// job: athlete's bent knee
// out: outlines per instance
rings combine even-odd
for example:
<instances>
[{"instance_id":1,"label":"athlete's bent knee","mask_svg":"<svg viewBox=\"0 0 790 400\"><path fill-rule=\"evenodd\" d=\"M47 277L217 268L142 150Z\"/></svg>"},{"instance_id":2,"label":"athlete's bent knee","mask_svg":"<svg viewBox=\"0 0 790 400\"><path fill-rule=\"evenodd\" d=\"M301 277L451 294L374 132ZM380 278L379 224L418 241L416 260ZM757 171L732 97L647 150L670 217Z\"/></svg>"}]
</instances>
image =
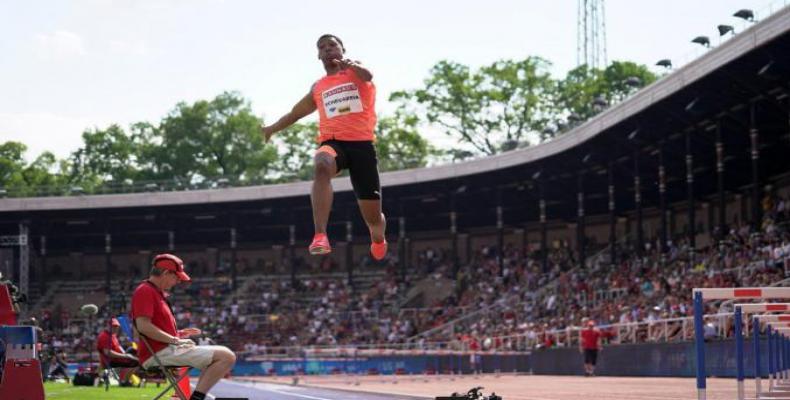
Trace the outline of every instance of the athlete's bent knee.
<instances>
[{"instance_id":1,"label":"athlete's bent knee","mask_svg":"<svg viewBox=\"0 0 790 400\"><path fill-rule=\"evenodd\" d=\"M320 176L331 177L334 172L334 160L330 157L326 155L320 154L315 157L314 161L314 165L315 171L316 176Z\"/></svg>"}]
</instances>

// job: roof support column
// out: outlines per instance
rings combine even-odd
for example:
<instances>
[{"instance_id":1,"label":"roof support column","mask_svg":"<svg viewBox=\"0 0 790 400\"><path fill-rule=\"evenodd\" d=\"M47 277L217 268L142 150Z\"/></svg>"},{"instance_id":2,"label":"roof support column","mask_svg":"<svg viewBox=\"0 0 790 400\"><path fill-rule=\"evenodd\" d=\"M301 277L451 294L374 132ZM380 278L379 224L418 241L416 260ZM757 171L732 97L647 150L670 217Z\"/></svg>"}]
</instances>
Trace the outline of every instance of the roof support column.
<instances>
[{"instance_id":1,"label":"roof support column","mask_svg":"<svg viewBox=\"0 0 790 400\"><path fill-rule=\"evenodd\" d=\"M455 191L450 196L450 257L452 257L453 269L453 276L457 279L461 268L458 258L458 224L457 226L458 215L455 211Z\"/></svg>"},{"instance_id":2,"label":"roof support column","mask_svg":"<svg viewBox=\"0 0 790 400\"><path fill-rule=\"evenodd\" d=\"M639 148L634 153L634 197L636 213L636 251L637 255L642 255L644 247L643 226L642 200L641 191L641 184L639 164Z\"/></svg>"},{"instance_id":3,"label":"roof support column","mask_svg":"<svg viewBox=\"0 0 790 400\"><path fill-rule=\"evenodd\" d=\"M616 203L615 196L614 173L613 169L614 167L614 162L610 161L608 169L608 199L609 221L609 241L610 261L610 265L614 266L617 262L616 241Z\"/></svg>"},{"instance_id":4,"label":"roof support column","mask_svg":"<svg viewBox=\"0 0 790 400\"><path fill-rule=\"evenodd\" d=\"M718 239L721 240L727 235L726 213L726 204L724 192L724 175L725 171L724 162L724 148L722 140L721 124L721 120L718 120L716 128L716 144L715 142L716 158L717 184L718 212Z\"/></svg>"},{"instance_id":5,"label":"roof support column","mask_svg":"<svg viewBox=\"0 0 790 400\"><path fill-rule=\"evenodd\" d=\"M662 267L666 264L666 258L668 239L667 207L666 200L666 174L664 160L664 153L665 147L664 142L662 139L659 143L658 154L659 161L658 172L659 205L661 214L660 218L659 241L660 258Z\"/></svg>"},{"instance_id":6,"label":"roof support column","mask_svg":"<svg viewBox=\"0 0 790 400\"><path fill-rule=\"evenodd\" d=\"M40 239L40 267L38 279L40 296L43 296L46 292L48 271L47 270L47 239L45 235L42 235Z\"/></svg>"},{"instance_id":7,"label":"roof support column","mask_svg":"<svg viewBox=\"0 0 790 400\"><path fill-rule=\"evenodd\" d=\"M400 266L401 282L405 283L407 279L407 263L406 240L406 220L404 216L401 207L401 215L398 219L399 230L398 233L398 258Z\"/></svg>"},{"instance_id":8,"label":"roof support column","mask_svg":"<svg viewBox=\"0 0 790 400\"><path fill-rule=\"evenodd\" d=\"M230 230L230 241L231 257L230 261L231 277L231 286L234 291L238 288L238 279L237 256L237 231L236 227L235 215L232 219L232 226Z\"/></svg>"},{"instance_id":9,"label":"roof support column","mask_svg":"<svg viewBox=\"0 0 790 400\"><path fill-rule=\"evenodd\" d=\"M548 255L547 230L547 223L545 193L545 187L543 173L541 173L539 179L539 207L541 230L541 248L542 268L544 273L549 271Z\"/></svg>"},{"instance_id":10,"label":"roof support column","mask_svg":"<svg viewBox=\"0 0 790 400\"><path fill-rule=\"evenodd\" d=\"M686 168L687 198L688 226L688 230L687 231L689 244L689 259L690 265L694 265L694 258L696 243L695 211L694 186L693 153L692 155L692 132L688 131L685 135L685 144L686 156L685 154Z\"/></svg>"},{"instance_id":11,"label":"roof support column","mask_svg":"<svg viewBox=\"0 0 790 400\"><path fill-rule=\"evenodd\" d=\"M290 266L290 270L291 288L297 288L296 271L295 241L295 232L296 226L292 223L289 227L288 257L288 262Z\"/></svg>"},{"instance_id":12,"label":"roof support column","mask_svg":"<svg viewBox=\"0 0 790 400\"><path fill-rule=\"evenodd\" d=\"M579 264L583 269L586 265L586 256L585 247L586 243L585 224L584 193L584 170L578 172L577 181L577 251Z\"/></svg>"},{"instance_id":13,"label":"roof support column","mask_svg":"<svg viewBox=\"0 0 790 400\"><path fill-rule=\"evenodd\" d=\"M504 227L503 218L502 195L501 190L503 189L498 189L497 196L497 200L498 200L496 209L497 219L496 224L497 230L498 264L499 272L499 276L504 276L504 260L505 256L504 249Z\"/></svg>"},{"instance_id":14,"label":"roof support column","mask_svg":"<svg viewBox=\"0 0 790 400\"><path fill-rule=\"evenodd\" d=\"M759 132L756 123L756 102L750 102L750 125L749 133L751 144L751 158L752 180L752 228L753 232L759 231L761 225L762 215L760 200L759 164Z\"/></svg>"},{"instance_id":15,"label":"roof support column","mask_svg":"<svg viewBox=\"0 0 790 400\"><path fill-rule=\"evenodd\" d=\"M109 296L112 293L111 286L112 266L111 261L111 250L112 252L111 239L112 241L111 235L107 229L105 233L105 280L106 292Z\"/></svg>"}]
</instances>

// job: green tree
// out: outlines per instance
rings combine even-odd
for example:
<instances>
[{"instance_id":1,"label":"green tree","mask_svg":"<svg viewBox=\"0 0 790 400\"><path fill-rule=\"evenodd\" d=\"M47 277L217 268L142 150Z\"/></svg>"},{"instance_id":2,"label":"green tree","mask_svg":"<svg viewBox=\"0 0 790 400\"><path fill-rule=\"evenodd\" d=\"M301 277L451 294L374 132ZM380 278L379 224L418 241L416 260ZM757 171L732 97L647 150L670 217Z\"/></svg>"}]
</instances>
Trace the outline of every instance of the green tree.
<instances>
[{"instance_id":1,"label":"green tree","mask_svg":"<svg viewBox=\"0 0 790 400\"><path fill-rule=\"evenodd\" d=\"M0 145L0 187L16 196L29 196L58 194L62 193L68 175L63 173L63 161L58 159L50 152L45 152L39 155L36 159L29 163L25 162L26 145L18 142L7 142Z\"/></svg>"},{"instance_id":2,"label":"green tree","mask_svg":"<svg viewBox=\"0 0 790 400\"><path fill-rule=\"evenodd\" d=\"M438 150L431 146L429 142L418 133L419 120L417 116L398 111L394 116L380 118L378 122L375 144L379 162L379 171L389 171L422 167L426 166L430 158L439 154Z\"/></svg>"},{"instance_id":3,"label":"green tree","mask_svg":"<svg viewBox=\"0 0 790 400\"><path fill-rule=\"evenodd\" d=\"M139 150L132 136L127 134L119 125L114 124L104 129L97 128L86 130L82 135L84 145L72 154L73 165L78 176L87 179L98 178L99 181L107 183L121 183L134 180L137 175L137 163L136 156Z\"/></svg>"},{"instance_id":4,"label":"green tree","mask_svg":"<svg viewBox=\"0 0 790 400\"><path fill-rule=\"evenodd\" d=\"M179 103L173 111L163 120L154 134L159 138L154 142L161 146L161 151L152 151L150 155L155 157L155 166L149 166L159 174L185 182L191 182L222 177L238 182L262 182L275 156L275 150L270 146L264 146L260 136L260 121L252 112L248 103L238 93L226 92L209 101L201 100L193 104Z\"/></svg>"},{"instance_id":5,"label":"green tree","mask_svg":"<svg viewBox=\"0 0 790 400\"><path fill-rule=\"evenodd\" d=\"M24 155L28 147L20 142L9 141L4 143L0 144L0 186L9 191L14 190L18 190L24 187L24 180L22 176L22 172L25 166Z\"/></svg>"},{"instance_id":6,"label":"green tree","mask_svg":"<svg viewBox=\"0 0 790 400\"><path fill-rule=\"evenodd\" d=\"M535 134L543 131L552 117L553 106L551 102L555 84L548 72L549 62L538 57L529 57L520 61L505 60L499 61L473 72L469 67L455 62L441 61L433 67L423 89L395 92L390 99L401 103L404 108L412 106L430 123L439 126L447 134L478 153L493 154L508 148L526 144L530 133Z\"/></svg>"},{"instance_id":7,"label":"green tree","mask_svg":"<svg viewBox=\"0 0 790 400\"><path fill-rule=\"evenodd\" d=\"M48 188L53 191L59 190L59 187L66 183L65 177L60 172L61 161L59 161L53 153L47 151L40 155L23 169L22 174L23 179L27 187L34 188Z\"/></svg>"},{"instance_id":8,"label":"green tree","mask_svg":"<svg viewBox=\"0 0 790 400\"><path fill-rule=\"evenodd\" d=\"M555 109L554 115L565 118L572 114L580 121L584 121L601 111L608 105L621 101L626 97L641 88L655 81L658 77L646 67L632 62L614 61L604 69L593 69L583 65L569 71L564 78L558 81L555 96Z\"/></svg>"},{"instance_id":9,"label":"green tree","mask_svg":"<svg viewBox=\"0 0 790 400\"><path fill-rule=\"evenodd\" d=\"M130 125L130 134L137 150L136 158L137 162L137 175L139 181L144 181L165 180L169 178L173 178L174 174L168 163L168 158L166 154L168 150L163 144L161 132L158 125L148 122L137 122Z\"/></svg>"}]
</instances>

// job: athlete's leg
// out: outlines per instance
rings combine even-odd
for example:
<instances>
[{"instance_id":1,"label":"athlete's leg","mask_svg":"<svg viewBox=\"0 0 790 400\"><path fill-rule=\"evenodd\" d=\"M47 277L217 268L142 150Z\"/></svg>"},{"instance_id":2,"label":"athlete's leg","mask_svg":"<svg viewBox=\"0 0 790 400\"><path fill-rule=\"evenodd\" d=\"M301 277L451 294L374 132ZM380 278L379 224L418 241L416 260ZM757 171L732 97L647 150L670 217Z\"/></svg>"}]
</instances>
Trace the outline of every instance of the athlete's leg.
<instances>
[{"instance_id":1,"label":"athlete's leg","mask_svg":"<svg viewBox=\"0 0 790 400\"><path fill-rule=\"evenodd\" d=\"M372 241L379 244L385 240L386 220L381 208L381 200L372 200L360 199L358 202L361 213L370 231Z\"/></svg>"},{"instance_id":2,"label":"athlete's leg","mask_svg":"<svg viewBox=\"0 0 790 400\"><path fill-rule=\"evenodd\" d=\"M376 152L371 142L357 144L349 149L350 167L350 179L356 195L361 213L369 229L371 236L371 254L375 260L382 260L388 251L385 237L386 225L385 217L382 212L381 191L380 181L378 173Z\"/></svg>"},{"instance_id":3,"label":"athlete's leg","mask_svg":"<svg viewBox=\"0 0 790 400\"><path fill-rule=\"evenodd\" d=\"M327 225L332 206L333 198L333 190L331 180L337 173L337 166L334 153L329 146L322 146L316 154L314 158L314 177L311 196L315 233L325 234L327 229Z\"/></svg>"}]
</instances>

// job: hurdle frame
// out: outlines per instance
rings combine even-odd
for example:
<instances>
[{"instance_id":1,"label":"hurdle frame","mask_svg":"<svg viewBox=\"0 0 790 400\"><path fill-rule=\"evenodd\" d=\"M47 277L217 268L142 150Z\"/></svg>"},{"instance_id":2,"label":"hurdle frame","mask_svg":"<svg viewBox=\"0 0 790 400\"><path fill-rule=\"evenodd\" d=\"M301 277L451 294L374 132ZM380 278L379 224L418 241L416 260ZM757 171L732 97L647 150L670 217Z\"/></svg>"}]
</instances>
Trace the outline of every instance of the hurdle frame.
<instances>
[{"instance_id":1,"label":"hurdle frame","mask_svg":"<svg viewBox=\"0 0 790 400\"><path fill-rule=\"evenodd\" d=\"M743 341L743 315L764 312L773 312L790 311L790 303L739 303L734 305L735 314L734 326L736 346L736 363L738 382L738 394L737 399L741 400L745 398L744 388ZM783 316L775 315L754 315L752 319L752 329L754 360L754 371L756 395L758 399L762 393L760 357L760 329L759 320L764 318L767 326L773 320L779 323L783 321L790 321L790 315ZM769 391L774 390L773 380L769 367ZM771 355L771 350L769 347L769 363Z\"/></svg>"},{"instance_id":2,"label":"hurdle frame","mask_svg":"<svg viewBox=\"0 0 790 400\"><path fill-rule=\"evenodd\" d=\"M704 302L712 300L761 299L790 299L790 287L743 287L739 288L696 288L692 289L693 298L695 347L697 360L696 369L697 396L698 400L706 400L706 380L704 322L703 318ZM736 307L735 314L736 356L736 367L738 400L744 400L743 371L743 343L741 321L742 309ZM740 351L741 357L737 357ZM783 350L788 346L784 345Z\"/></svg>"}]
</instances>

